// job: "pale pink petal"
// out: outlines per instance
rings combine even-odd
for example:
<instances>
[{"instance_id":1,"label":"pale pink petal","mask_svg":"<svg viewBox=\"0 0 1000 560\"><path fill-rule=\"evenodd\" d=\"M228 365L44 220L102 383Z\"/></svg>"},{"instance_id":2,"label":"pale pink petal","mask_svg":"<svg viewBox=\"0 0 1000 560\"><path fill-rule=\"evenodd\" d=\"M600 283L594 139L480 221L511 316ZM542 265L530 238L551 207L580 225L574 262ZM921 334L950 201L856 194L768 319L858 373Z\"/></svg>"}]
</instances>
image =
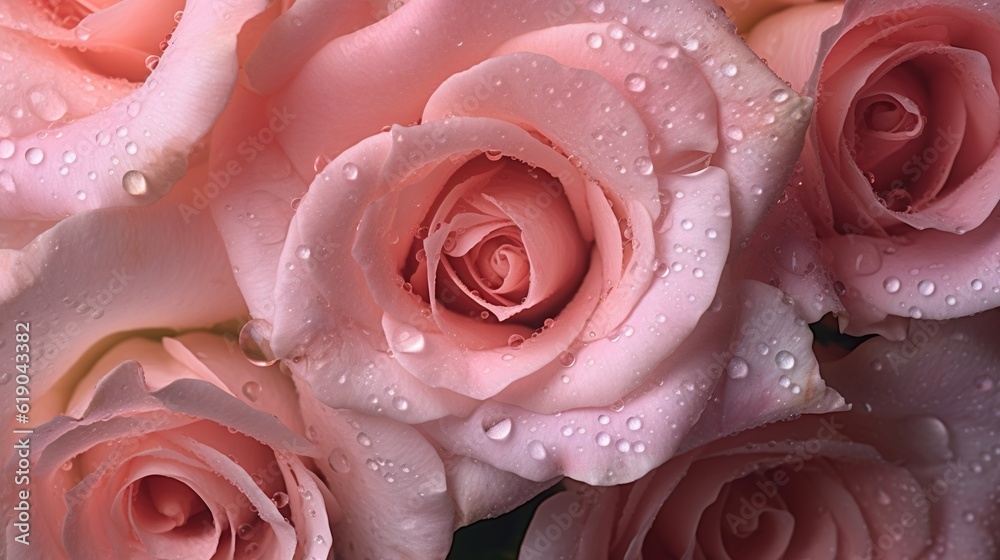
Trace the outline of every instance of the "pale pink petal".
<instances>
[{"instance_id":1,"label":"pale pink petal","mask_svg":"<svg viewBox=\"0 0 1000 560\"><path fill-rule=\"evenodd\" d=\"M310 119L298 120L279 136L281 144L291 155L295 167L303 177L312 177L314 159L324 154L330 159L361 140L393 124L409 125L419 121L428 98L447 77L462 71L487 58L490 52L512 36L552 26L554 16L557 22L567 24L581 21L581 12L555 0L548 0L530 7L512 7L483 0L471 0L458 11L446 0L432 0L409 3L377 23L327 44L312 57L285 89L272 99L271 107L289 107L292 112L313 115ZM330 80L329 76L352 76L349 80ZM393 41L372 40L375 37L394 37ZM265 81L270 78L261 75L256 80ZM442 19L440 13L448 13L450 18Z\"/></svg>"},{"instance_id":2,"label":"pale pink petal","mask_svg":"<svg viewBox=\"0 0 1000 560\"><path fill-rule=\"evenodd\" d=\"M841 298L851 312L845 323L853 332L864 331L866 326L890 316L935 319L945 319L973 314L1000 305L1000 244L997 240L997 218L992 218L983 225L961 236L934 230L919 232L906 239L897 240L857 236L842 236L824 240L824 246L833 254L834 276L846 286L846 292ZM860 258L879 265L858 269L854 263ZM960 243L969 251L956 251L956 243ZM897 339L901 333L895 329Z\"/></svg>"},{"instance_id":3,"label":"pale pink petal","mask_svg":"<svg viewBox=\"0 0 1000 560\"><path fill-rule=\"evenodd\" d=\"M754 52L767 61L768 67L788 83L795 91L802 92L806 82L812 74L817 58L822 32L839 22L843 8L843 2L801 2L801 5L785 8L762 20L746 34L747 44ZM761 2L747 2L753 7ZM740 26L739 20L734 20Z\"/></svg>"},{"instance_id":4,"label":"pale pink petal","mask_svg":"<svg viewBox=\"0 0 1000 560\"><path fill-rule=\"evenodd\" d=\"M264 9L264 0L243 3L233 7L220 7L207 0L190 0L174 34L173 42L145 83L130 94L116 95L110 106L91 109L88 115L48 130L45 139L23 133L13 137L14 151L4 165L16 190L7 193L0 217L56 219L90 209L111 206L146 204L164 195L184 174L189 151L210 129L236 84L236 37L244 22ZM64 89L51 95L70 96L79 88L80 72L65 60L48 69L44 65L22 68L18 59L4 63L10 73L29 72L47 80L60 76L54 87Z\"/></svg>"},{"instance_id":5,"label":"pale pink petal","mask_svg":"<svg viewBox=\"0 0 1000 560\"><path fill-rule=\"evenodd\" d=\"M342 509L342 518L333 520L332 531L335 556L416 559L444 557L449 547L455 514L453 503L447 493L444 466L431 444L414 428L390 420L348 411L327 408L307 392L301 395L303 415L311 426L310 432L326 456L317 460L317 465Z\"/></svg>"},{"instance_id":6,"label":"pale pink petal","mask_svg":"<svg viewBox=\"0 0 1000 560\"><path fill-rule=\"evenodd\" d=\"M328 43L353 32L359 35L372 33L367 27L376 21L372 3L365 0L297 0L279 18L270 25L246 64L246 71L251 85L256 92L267 95L273 93L290 81L305 63ZM354 52L362 52L364 43L354 46ZM341 44L347 43L347 39L342 39ZM377 41L370 37L369 43Z\"/></svg>"},{"instance_id":7,"label":"pale pink petal","mask_svg":"<svg viewBox=\"0 0 1000 560\"><path fill-rule=\"evenodd\" d=\"M179 209L187 220L210 211L226 243L226 248L236 281L254 318L272 322L274 310L274 289L277 265L294 211L293 205L306 193L307 183L294 173L287 157L275 140L275 134L301 116L284 108L268 111L264 100L238 86L233 100L221 116L215 132L208 179ZM324 256L317 253L314 258L318 259Z\"/></svg>"},{"instance_id":8,"label":"pale pink petal","mask_svg":"<svg viewBox=\"0 0 1000 560\"><path fill-rule=\"evenodd\" d=\"M684 446L690 448L723 436L804 413L823 413L845 408L844 399L835 391L826 386L819 374L819 366L812 352L813 338L806 321L797 316L793 301L769 286L758 282L746 282L741 287L740 314L733 343L728 348L729 354L714 394Z\"/></svg>"},{"instance_id":9,"label":"pale pink petal","mask_svg":"<svg viewBox=\"0 0 1000 560\"><path fill-rule=\"evenodd\" d=\"M1000 315L994 311L948 322L912 321L907 338L897 343L878 338L866 342L844 359L824 366L824 376L861 410L839 419L847 425L842 431L853 439L874 445L889 460L903 465L915 475L925 495L911 505L930 514L932 539L927 548L955 558L989 558L996 554L996 536L1000 523L1000 511L990 494L1000 480L997 454L1000 444L996 437L997 412L1000 408L1000 357L993 339Z\"/></svg>"},{"instance_id":10,"label":"pale pink petal","mask_svg":"<svg viewBox=\"0 0 1000 560\"><path fill-rule=\"evenodd\" d=\"M798 96L767 68L732 30L732 24L722 17L714 2L697 2L672 17L663 17L661 6L651 3L637 3L626 0L604 0L603 10L586 12L595 21L609 22L627 17L627 27L638 36L646 37L669 53L676 53L693 60L717 97L718 127L717 134L722 143L710 163L723 169L730 175L733 229L732 244L737 248L760 224L768 207L777 199L799 154L788 146L797 146L808 124L812 101ZM582 0L575 0L585 10L592 3ZM786 142L776 142L773 138L781 138Z\"/></svg>"},{"instance_id":11,"label":"pale pink petal","mask_svg":"<svg viewBox=\"0 0 1000 560\"><path fill-rule=\"evenodd\" d=\"M457 512L456 526L461 527L482 519L493 518L512 510L559 481L558 477L547 481L537 482L530 481L506 471L501 470L479 461L458 455L448 455L443 458L446 467L448 491L454 501Z\"/></svg>"},{"instance_id":12,"label":"pale pink petal","mask_svg":"<svg viewBox=\"0 0 1000 560\"><path fill-rule=\"evenodd\" d=\"M90 346L111 333L148 328L204 328L239 314L245 308L234 285L221 241L208 215L185 224L172 205L156 205L149 208L100 210L66 219L44 233L19 252L6 254L3 279L0 283L0 315L31 322L32 339L39 352L33 356L31 368L34 397L39 400L47 391L64 405L70 392L58 383ZM8 367L14 368L14 353L6 356ZM94 250L93 239L101 240L100 251ZM7 392L4 398L13 399L13 393ZM37 422L48 419L36 416Z\"/></svg>"},{"instance_id":13,"label":"pale pink petal","mask_svg":"<svg viewBox=\"0 0 1000 560\"><path fill-rule=\"evenodd\" d=\"M607 551L610 545L610 531L606 530L617 520L616 502L622 495L620 488L594 488L568 481L569 490L553 495L539 506L525 534L518 556L519 560L600 560L608 558Z\"/></svg>"}]
</instances>

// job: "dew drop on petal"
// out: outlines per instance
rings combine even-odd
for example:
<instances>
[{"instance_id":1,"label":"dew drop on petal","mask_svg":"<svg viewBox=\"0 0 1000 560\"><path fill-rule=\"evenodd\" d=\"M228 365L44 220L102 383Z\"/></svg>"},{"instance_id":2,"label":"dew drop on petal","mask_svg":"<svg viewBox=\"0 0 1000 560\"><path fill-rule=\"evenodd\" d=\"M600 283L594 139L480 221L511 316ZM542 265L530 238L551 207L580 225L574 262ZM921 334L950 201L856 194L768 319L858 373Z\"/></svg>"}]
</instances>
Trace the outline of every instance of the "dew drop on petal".
<instances>
[{"instance_id":1,"label":"dew drop on petal","mask_svg":"<svg viewBox=\"0 0 1000 560\"><path fill-rule=\"evenodd\" d=\"M510 418L504 418L484 428L485 435L489 438L495 440L504 440L510 435L512 428L512 422Z\"/></svg>"},{"instance_id":2,"label":"dew drop on petal","mask_svg":"<svg viewBox=\"0 0 1000 560\"><path fill-rule=\"evenodd\" d=\"M591 48L596 49L600 48L603 44L603 40L600 34L595 33L591 33L587 35L586 41L587 45Z\"/></svg>"},{"instance_id":3,"label":"dew drop on petal","mask_svg":"<svg viewBox=\"0 0 1000 560\"><path fill-rule=\"evenodd\" d=\"M239 335L239 347L249 362L258 366L265 367L274 364L277 360L270 346L271 326L265 319L253 319L243 326Z\"/></svg>"},{"instance_id":4,"label":"dew drop on petal","mask_svg":"<svg viewBox=\"0 0 1000 560\"><path fill-rule=\"evenodd\" d=\"M32 165L38 165L43 161L44 157L44 153L41 149L36 147L33 147L28 149L25 153L25 158L28 163Z\"/></svg>"},{"instance_id":5,"label":"dew drop on petal","mask_svg":"<svg viewBox=\"0 0 1000 560\"><path fill-rule=\"evenodd\" d=\"M925 279L919 282L917 287L920 294L924 296L929 296L933 294L936 288L935 284L933 281Z\"/></svg>"},{"instance_id":6,"label":"dew drop on petal","mask_svg":"<svg viewBox=\"0 0 1000 560\"><path fill-rule=\"evenodd\" d=\"M883 287L887 293L892 294L898 292L901 286L901 283L899 279L895 277L887 277L883 283Z\"/></svg>"},{"instance_id":7,"label":"dew drop on petal","mask_svg":"<svg viewBox=\"0 0 1000 560\"><path fill-rule=\"evenodd\" d=\"M794 355L786 350L781 350L775 356L775 362L779 369L784 370L791 370L795 365L796 361Z\"/></svg>"},{"instance_id":8,"label":"dew drop on petal","mask_svg":"<svg viewBox=\"0 0 1000 560\"><path fill-rule=\"evenodd\" d=\"M737 356L733 356L729 361L726 367L726 374L732 379L741 379L746 377L749 373L749 365L747 361L741 357Z\"/></svg>"},{"instance_id":9,"label":"dew drop on petal","mask_svg":"<svg viewBox=\"0 0 1000 560\"><path fill-rule=\"evenodd\" d=\"M561 353L558 358L560 365L564 367L571 367L576 363L576 358L574 354L570 352L566 351Z\"/></svg>"},{"instance_id":10,"label":"dew drop on petal","mask_svg":"<svg viewBox=\"0 0 1000 560\"><path fill-rule=\"evenodd\" d=\"M537 460L543 460L547 457L547 453L544 444L537 440L532 440L528 445L529 453L531 457Z\"/></svg>"},{"instance_id":11,"label":"dew drop on petal","mask_svg":"<svg viewBox=\"0 0 1000 560\"><path fill-rule=\"evenodd\" d=\"M144 174L138 170L130 170L125 173L122 178L122 185L124 190L129 194L135 196L143 196L149 192L149 184Z\"/></svg>"},{"instance_id":12,"label":"dew drop on petal","mask_svg":"<svg viewBox=\"0 0 1000 560\"><path fill-rule=\"evenodd\" d=\"M625 80L625 84L628 90L636 93L644 91L646 87L646 81L644 77L636 73L631 73L626 76Z\"/></svg>"},{"instance_id":13,"label":"dew drop on petal","mask_svg":"<svg viewBox=\"0 0 1000 560\"><path fill-rule=\"evenodd\" d=\"M250 402L256 402L260 395L262 390L260 384L254 381L249 381L243 385L241 392Z\"/></svg>"},{"instance_id":14,"label":"dew drop on petal","mask_svg":"<svg viewBox=\"0 0 1000 560\"><path fill-rule=\"evenodd\" d=\"M600 432L596 435L595 439L598 445L602 447L605 447L611 444L611 436L605 432Z\"/></svg>"},{"instance_id":15,"label":"dew drop on petal","mask_svg":"<svg viewBox=\"0 0 1000 560\"><path fill-rule=\"evenodd\" d=\"M344 178L350 181L357 179L359 172L359 168L353 163L349 162L343 165L342 172Z\"/></svg>"},{"instance_id":16,"label":"dew drop on petal","mask_svg":"<svg viewBox=\"0 0 1000 560\"><path fill-rule=\"evenodd\" d=\"M335 472L342 474L350 471L351 466L345 453L344 453L339 449L334 449L328 457L328 463L331 469Z\"/></svg>"},{"instance_id":17,"label":"dew drop on petal","mask_svg":"<svg viewBox=\"0 0 1000 560\"><path fill-rule=\"evenodd\" d=\"M363 432L360 432L357 436L356 441L361 445L367 447L371 446L372 442L369 436Z\"/></svg>"}]
</instances>

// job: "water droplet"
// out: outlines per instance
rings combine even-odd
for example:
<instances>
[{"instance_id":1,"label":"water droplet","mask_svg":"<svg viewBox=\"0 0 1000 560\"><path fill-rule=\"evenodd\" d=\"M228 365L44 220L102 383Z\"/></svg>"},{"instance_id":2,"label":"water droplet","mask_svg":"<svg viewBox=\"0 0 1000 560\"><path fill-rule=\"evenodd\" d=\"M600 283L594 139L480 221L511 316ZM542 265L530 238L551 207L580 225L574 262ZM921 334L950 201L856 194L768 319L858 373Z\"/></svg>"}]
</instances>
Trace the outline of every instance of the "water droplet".
<instances>
[{"instance_id":1,"label":"water droplet","mask_svg":"<svg viewBox=\"0 0 1000 560\"><path fill-rule=\"evenodd\" d=\"M500 149L489 149L484 152L487 159L491 161L499 161L503 155Z\"/></svg>"},{"instance_id":2,"label":"water droplet","mask_svg":"<svg viewBox=\"0 0 1000 560\"><path fill-rule=\"evenodd\" d=\"M603 43L603 40L600 34L592 33L587 36L586 41L587 44L590 48L597 49L601 47Z\"/></svg>"},{"instance_id":3,"label":"water droplet","mask_svg":"<svg viewBox=\"0 0 1000 560\"><path fill-rule=\"evenodd\" d=\"M76 192L76 198L81 201L84 201L87 197L86 193L84 191L80 190Z\"/></svg>"},{"instance_id":4,"label":"water droplet","mask_svg":"<svg viewBox=\"0 0 1000 560\"><path fill-rule=\"evenodd\" d=\"M110 143L111 139L111 135L106 131L101 130L96 134L95 139L96 143L100 146L106 146Z\"/></svg>"},{"instance_id":5,"label":"water droplet","mask_svg":"<svg viewBox=\"0 0 1000 560\"><path fill-rule=\"evenodd\" d=\"M16 149L14 142L8 138L2 138L0 141L0 159L7 159L11 157L14 153Z\"/></svg>"},{"instance_id":6,"label":"water droplet","mask_svg":"<svg viewBox=\"0 0 1000 560\"><path fill-rule=\"evenodd\" d=\"M139 113L141 109L141 103L138 101L133 101L128 104L127 109L127 115L130 117L136 117Z\"/></svg>"},{"instance_id":7,"label":"water droplet","mask_svg":"<svg viewBox=\"0 0 1000 560\"><path fill-rule=\"evenodd\" d=\"M145 60L145 65L147 69L151 72L155 70L158 65L160 61L160 57L156 55L149 55Z\"/></svg>"},{"instance_id":8,"label":"water droplet","mask_svg":"<svg viewBox=\"0 0 1000 560\"><path fill-rule=\"evenodd\" d=\"M525 341L524 337L518 334L512 334L508 339L508 345L511 349L518 350L522 348Z\"/></svg>"},{"instance_id":9,"label":"water droplet","mask_svg":"<svg viewBox=\"0 0 1000 560\"><path fill-rule=\"evenodd\" d=\"M50 85L44 85L28 93L28 101L31 111L41 119L50 122L56 121L64 116L68 109L67 101L56 91Z\"/></svg>"},{"instance_id":10,"label":"water droplet","mask_svg":"<svg viewBox=\"0 0 1000 560\"><path fill-rule=\"evenodd\" d=\"M644 91L646 87L646 81L644 77L636 73L631 73L626 76L625 81L626 88L631 91L636 93Z\"/></svg>"},{"instance_id":11,"label":"water droplet","mask_svg":"<svg viewBox=\"0 0 1000 560\"><path fill-rule=\"evenodd\" d=\"M600 432L596 435L595 439L598 445L602 447L608 446L611 442L611 436L605 432Z\"/></svg>"},{"instance_id":12,"label":"water droplet","mask_svg":"<svg viewBox=\"0 0 1000 560\"><path fill-rule=\"evenodd\" d=\"M772 101L778 103L782 103L788 100L790 96L788 91L780 89L772 92L770 97Z\"/></svg>"},{"instance_id":13,"label":"water droplet","mask_svg":"<svg viewBox=\"0 0 1000 560\"><path fill-rule=\"evenodd\" d=\"M636 431L642 428L642 421L637 417L631 417L626 420L626 425L629 430Z\"/></svg>"},{"instance_id":14,"label":"water droplet","mask_svg":"<svg viewBox=\"0 0 1000 560\"><path fill-rule=\"evenodd\" d=\"M747 361L741 357L737 356L733 356L729 361L726 367L726 374L732 379L741 379L746 377L749 373L749 365Z\"/></svg>"},{"instance_id":15,"label":"water droplet","mask_svg":"<svg viewBox=\"0 0 1000 560\"><path fill-rule=\"evenodd\" d=\"M936 287L934 282L926 279L919 282L917 287L920 294L925 296L929 296L933 294Z\"/></svg>"},{"instance_id":16,"label":"water droplet","mask_svg":"<svg viewBox=\"0 0 1000 560\"><path fill-rule=\"evenodd\" d=\"M775 355L775 362L778 368L782 370L791 370L795 365L796 361L794 355L788 351L782 350Z\"/></svg>"},{"instance_id":17,"label":"water droplet","mask_svg":"<svg viewBox=\"0 0 1000 560\"><path fill-rule=\"evenodd\" d=\"M683 42L682 47L685 50L690 51L694 51L698 49L700 45L699 40L692 38ZM669 50L668 55L669 57Z\"/></svg>"},{"instance_id":18,"label":"water droplet","mask_svg":"<svg viewBox=\"0 0 1000 560\"><path fill-rule=\"evenodd\" d=\"M726 63L721 66L721 71L725 76L730 77L735 77L738 73L738 68L734 64L730 63Z\"/></svg>"},{"instance_id":19,"label":"water droplet","mask_svg":"<svg viewBox=\"0 0 1000 560\"><path fill-rule=\"evenodd\" d=\"M574 354L570 352L566 351L561 353L558 358L560 364L564 367L572 367L575 363L576 359Z\"/></svg>"},{"instance_id":20,"label":"water droplet","mask_svg":"<svg viewBox=\"0 0 1000 560\"><path fill-rule=\"evenodd\" d=\"M739 141L743 140L744 136L744 131L739 127L734 125L726 128L726 136L735 141Z\"/></svg>"},{"instance_id":21,"label":"water droplet","mask_svg":"<svg viewBox=\"0 0 1000 560\"><path fill-rule=\"evenodd\" d=\"M619 452L626 453L630 451L631 447L630 443L623 439L621 439L616 442L616 448Z\"/></svg>"},{"instance_id":22,"label":"water droplet","mask_svg":"<svg viewBox=\"0 0 1000 560\"><path fill-rule=\"evenodd\" d=\"M650 175L653 173L654 167L652 162L650 158L644 156L640 156L634 160L633 164L636 172L642 175Z\"/></svg>"},{"instance_id":23,"label":"water droplet","mask_svg":"<svg viewBox=\"0 0 1000 560\"><path fill-rule=\"evenodd\" d=\"M125 150L128 154L133 155L137 153L138 149L137 144L134 142L128 142L125 146Z\"/></svg>"},{"instance_id":24,"label":"water droplet","mask_svg":"<svg viewBox=\"0 0 1000 560\"><path fill-rule=\"evenodd\" d=\"M248 523L244 523L239 525L237 529L237 536L242 540L249 540L253 536L254 530L254 526Z\"/></svg>"},{"instance_id":25,"label":"water droplet","mask_svg":"<svg viewBox=\"0 0 1000 560\"><path fill-rule=\"evenodd\" d=\"M948 305L956 305L957 303L957 299L956 297L952 295L947 295L949 296L946 296L945 300Z\"/></svg>"},{"instance_id":26,"label":"water droplet","mask_svg":"<svg viewBox=\"0 0 1000 560\"><path fill-rule=\"evenodd\" d=\"M422 333L414 328L408 326L399 330L396 335L395 340L395 349L403 353L415 353L423 351L425 347L425 339Z\"/></svg>"},{"instance_id":27,"label":"water droplet","mask_svg":"<svg viewBox=\"0 0 1000 560\"><path fill-rule=\"evenodd\" d=\"M342 171L344 178L350 181L356 180L359 174L359 169L354 163L348 162L343 166Z\"/></svg>"},{"instance_id":28,"label":"water droplet","mask_svg":"<svg viewBox=\"0 0 1000 560\"><path fill-rule=\"evenodd\" d=\"M256 402L260 395L262 390L260 384L254 381L249 381L243 385L242 390L242 394L251 402Z\"/></svg>"},{"instance_id":29,"label":"water droplet","mask_svg":"<svg viewBox=\"0 0 1000 560\"><path fill-rule=\"evenodd\" d=\"M922 316L922 312L917 306L913 306L908 309L908 314L911 318L916 319L920 319Z\"/></svg>"},{"instance_id":30,"label":"water droplet","mask_svg":"<svg viewBox=\"0 0 1000 560\"><path fill-rule=\"evenodd\" d=\"M67 164L72 164L77 160L77 156L75 152L71 150L69 150L63 153L62 158L63 162Z\"/></svg>"},{"instance_id":31,"label":"water droplet","mask_svg":"<svg viewBox=\"0 0 1000 560\"><path fill-rule=\"evenodd\" d=\"M68 460L62 464L60 468L64 471L68 471L72 469L73 467L73 462L72 460Z\"/></svg>"},{"instance_id":32,"label":"water droplet","mask_svg":"<svg viewBox=\"0 0 1000 560\"><path fill-rule=\"evenodd\" d=\"M529 453L531 457L537 460L543 460L547 458L547 453L544 444L537 440L532 440L528 445Z\"/></svg>"},{"instance_id":33,"label":"water droplet","mask_svg":"<svg viewBox=\"0 0 1000 560\"><path fill-rule=\"evenodd\" d=\"M779 377L778 383L781 387L786 388L788 388L791 384L791 380L787 376L783 375Z\"/></svg>"},{"instance_id":34,"label":"water droplet","mask_svg":"<svg viewBox=\"0 0 1000 560\"><path fill-rule=\"evenodd\" d=\"M286 506L289 502L289 497L286 493L278 491L274 493L272 497L272 501L277 508L281 508Z\"/></svg>"},{"instance_id":35,"label":"water droplet","mask_svg":"<svg viewBox=\"0 0 1000 560\"><path fill-rule=\"evenodd\" d=\"M495 440L504 440L509 436L512 429L512 422L510 418L504 418L488 426L489 427L484 426L485 435L489 438Z\"/></svg>"},{"instance_id":36,"label":"water droplet","mask_svg":"<svg viewBox=\"0 0 1000 560\"><path fill-rule=\"evenodd\" d=\"M77 39L81 41L86 41L90 38L91 34L91 30L83 25L78 25L74 30L74 34Z\"/></svg>"},{"instance_id":37,"label":"water droplet","mask_svg":"<svg viewBox=\"0 0 1000 560\"><path fill-rule=\"evenodd\" d=\"M252 364L263 367L273 365L277 360L269 344L272 327L265 319L253 319L243 326L239 335L239 346L244 355Z\"/></svg>"},{"instance_id":38,"label":"water droplet","mask_svg":"<svg viewBox=\"0 0 1000 560\"><path fill-rule=\"evenodd\" d=\"M598 420L601 425L606 425L610 423L610 418L606 415L603 414L599 415Z\"/></svg>"},{"instance_id":39,"label":"water droplet","mask_svg":"<svg viewBox=\"0 0 1000 560\"><path fill-rule=\"evenodd\" d=\"M970 285L972 289L976 291L979 291L983 289L983 283L982 281L978 279L973 279Z\"/></svg>"},{"instance_id":40,"label":"water droplet","mask_svg":"<svg viewBox=\"0 0 1000 560\"><path fill-rule=\"evenodd\" d=\"M43 161L44 157L44 153L39 147L33 147L26 150L25 154L25 158L28 163L32 165L38 165Z\"/></svg>"},{"instance_id":41,"label":"water droplet","mask_svg":"<svg viewBox=\"0 0 1000 560\"><path fill-rule=\"evenodd\" d=\"M334 449L329 455L327 460L330 467L334 472L342 474L350 471L351 466L345 453L344 453L339 449Z\"/></svg>"},{"instance_id":42,"label":"water droplet","mask_svg":"<svg viewBox=\"0 0 1000 560\"><path fill-rule=\"evenodd\" d=\"M367 447L371 447L372 442L369 436L363 432L360 432L356 437L357 442L363 446Z\"/></svg>"},{"instance_id":43,"label":"water droplet","mask_svg":"<svg viewBox=\"0 0 1000 560\"><path fill-rule=\"evenodd\" d=\"M149 191L149 183L143 173L138 170L130 170L125 173L122 178L122 185L124 190L129 194L135 196L141 196L146 195Z\"/></svg>"},{"instance_id":44,"label":"water droplet","mask_svg":"<svg viewBox=\"0 0 1000 560\"><path fill-rule=\"evenodd\" d=\"M694 225L692 221L688 219L683 219L680 224L682 229L686 231L690 231L694 226Z\"/></svg>"},{"instance_id":45,"label":"water droplet","mask_svg":"<svg viewBox=\"0 0 1000 560\"><path fill-rule=\"evenodd\" d=\"M602 14L605 10L605 6L603 1L599 0L591 0L588 4L588 9L596 14Z\"/></svg>"},{"instance_id":46,"label":"water droplet","mask_svg":"<svg viewBox=\"0 0 1000 560\"><path fill-rule=\"evenodd\" d=\"M401 396L397 396L392 399L392 403L395 408L399 410L404 411L408 409L409 405L407 399Z\"/></svg>"},{"instance_id":47,"label":"water droplet","mask_svg":"<svg viewBox=\"0 0 1000 560\"><path fill-rule=\"evenodd\" d=\"M619 412L623 410L624 408L624 403L623 399L618 399L610 405L610 409L615 412Z\"/></svg>"},{"instance_id":48,"label":"water droplet","mask_svg":"<svg viewBox=\"0 0 1000 560\"><path fill-rule=\"evenodd\" d=\"M883 283L883 287L887 293L892 294L898 292L901 286L901 283L899 279L895 277L887 277Z\"/></svg>"}]
</instances>

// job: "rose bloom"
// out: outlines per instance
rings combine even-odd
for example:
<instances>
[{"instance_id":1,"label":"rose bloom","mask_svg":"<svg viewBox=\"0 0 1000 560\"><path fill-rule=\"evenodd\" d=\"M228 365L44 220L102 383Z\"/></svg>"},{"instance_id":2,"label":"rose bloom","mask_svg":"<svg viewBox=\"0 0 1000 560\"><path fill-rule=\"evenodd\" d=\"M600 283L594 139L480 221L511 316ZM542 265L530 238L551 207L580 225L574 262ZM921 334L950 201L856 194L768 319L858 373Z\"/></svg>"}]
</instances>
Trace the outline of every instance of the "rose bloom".
<instances>
[{"instance_id":1,"label":"rose bloom","mask_svg":"<svg viewBox=\"0 0 1000 560\"><path fill-rule=\"evenodd\" d=\"M237 36L246 21L265 10L265 0L233 1L222 7L212 0L145 2L68 2L3 2L0 6L0 75L5 76L5 87L0 90L0 186L0 218L55 220L90 209L103 207L146 204L164 195L186 170L188 152L207 134L228 100L237 78Z\"/></svg>"},{"instance_id":2,"label":"rose bloom","mask_svg":"<svg viewBox=\"0 0 1000 560\"><path fill-rule=\"evenodd\" d=\"M30 438L30 484L14 480L20 462L16 453L6 464L5 476L16 483L4 486L6 557L27 559L84 558L208 558L326 559L335 549L338 557L432 558L446 554L454 512L444 488L443 467L433 448L411 428L363 415L327 410L305 394L301 402L290 379L273 366L265 369L249 363L231 341L215 334L192 333L156 341L132 337L110 349L76 385L63 414L36 428ZM363 461L371 453L393 466L395 480L366 466ZM16 504L30 502L30 520L21 526ZM380 526L392 526L392 535L380 534Z\"/></svg>"},{"instance_id":3,"label":"rose bloom","mask_svg":"<svg viewBox=\"0 0 1000 560\"><path fill-rule=\"evenodd\" d=\"M1000 246L997 241L997 204L1000 192L993 184L1000 127L1000 79L994 70L1000 63L1000 54L993 39L1000 28L1000 14L993 6L923 1L913 4L849 2L812 4L784 9L760 21L748 31L747 42L781 76L804 94L818 99L801 164L803 171L792 180L791 197L808 211L831 266L839 302L830 297L828 310L847 309L842 319L850 333L878 331L899 338L905 333L905 318L949 318L973 314L1000 304Z\"/></svg>"},{"instance_id":4,"label":"rose bloom","mask_svg":"<svg viewBox=\"0 0 1000 560\"><path fill-rule=\"evenodd\" d=\"M254 319L246 338L262 341L326 404L422 424L446 449L538 482L563 474L602 484L635 479L668 457L711 399L712 429L725 433L803 411L824 411L843 403L818 377L808 331L777 289L728 278L723 269L775 199L797 155L810 104L783 85L743 44L716 6L703 2L674 2L668 8L638 2L467 4L461 13L437 1L412 1L373 24L369 11L339 5L295 4L268 31L246 65L251 91L240 92L220 122L212 162L219 195L211 206ZM733 350L760 346L732 368L729 384L719 382ZM766 322L754 314L771 308Z\"/></svg>"},{"instance_id":5,"label":"rose bloom","mask_svg":"<svg viewBox=\"0 0 1000 560\"><path fill-rule=\"evenodd\" d=\"M1000 322L1000 314L993 312L945 324L912 321L907 339L896 343L880 337L867 341L842 360L823 364L823 375L856 406L851 412L803 417L754 429L703 445L674 458L633 484L601 489L568 482L569 490L552 496L537 509L522 545L520 559L671 559L675 558L738 559L819 558L854 560L919 558L992 559L999 553L1000 507L996 494L1000 478L1000 369L1000 355L990 335Z\"/></svg>"}]
</instances>

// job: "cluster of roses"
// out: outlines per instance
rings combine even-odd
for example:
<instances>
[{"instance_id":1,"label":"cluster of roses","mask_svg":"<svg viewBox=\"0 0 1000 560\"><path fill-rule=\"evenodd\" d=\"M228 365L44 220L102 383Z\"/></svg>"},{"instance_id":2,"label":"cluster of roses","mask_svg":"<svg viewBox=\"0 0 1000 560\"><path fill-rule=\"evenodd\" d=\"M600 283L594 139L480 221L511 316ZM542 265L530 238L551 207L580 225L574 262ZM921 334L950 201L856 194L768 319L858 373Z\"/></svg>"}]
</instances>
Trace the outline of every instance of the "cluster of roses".
<instances>
[{"instance_id":1,"label":"cluster of roses","mask_svg":"<svg viewBox=\"0 0 1000 560\"><path fill-rule=\"evenodd\" d=\"M987 2L924 0L865 2L654 0L409 0L0 2L0 409L2 415L4 558L429 559L447 556L455 528L511 510L555 484L562 486L538 508L521 546L520 558L889 558L988 559L1000 557L1000 311L1000 156L1000 7Z\"/></svg>"}]
</instances>

